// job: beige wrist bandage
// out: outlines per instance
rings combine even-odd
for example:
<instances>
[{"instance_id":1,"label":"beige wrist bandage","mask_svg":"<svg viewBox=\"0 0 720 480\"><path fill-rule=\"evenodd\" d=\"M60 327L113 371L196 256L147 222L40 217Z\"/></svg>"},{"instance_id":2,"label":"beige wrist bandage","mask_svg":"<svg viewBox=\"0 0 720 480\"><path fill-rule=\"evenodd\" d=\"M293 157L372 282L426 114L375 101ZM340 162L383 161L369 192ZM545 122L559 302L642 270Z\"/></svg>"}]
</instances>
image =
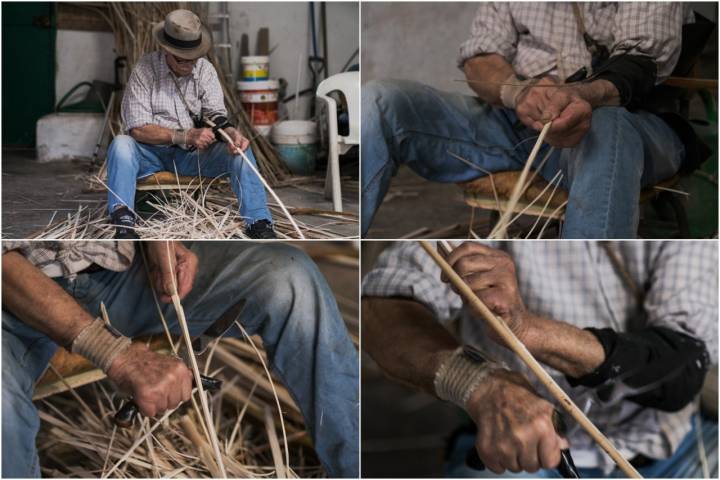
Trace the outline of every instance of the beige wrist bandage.
<instances>
[{"instance_id":1,"label":"beige wrist bandage","mask_svg":"<svg viewBox=\"0 0 720 480\"><path fill-rule=\"evenodd\" d=\"M451 402L465 409L466 404L473 392L490 372L504 368L500 365L489 361L479 363L468 358L463 351L463 347L459 347L446 358L436 372L434 380L435 391L438 397Z\"/></svg>"},{"instance_id":2,"label":"beige wrist bandage","mask_svg":"<svg viewBox=\"0 0 720 480\"><path fill-rule=\"evenodd\" d=\"M173 145L186 145L187 143L187 130L174 130L172 134L172 136L171 141Z\"/></svg>"},{"instance_id":3,"label":"beige wrist bandage","mask_svg":"<svg viewBox=\"0 0 720 480\"><path fill-rule=\"evenodd\" d=\"M116 357L129 348L131 344L131 339L120 334L112 332L101 319L97 319L78 334L71 344L71 352L84 356L104 372L107 373Z\"/></svg>"},{"instance_id":4,"label":"beige wrist bandage","mask_svg":"<svg viewBox=\"0 0 720 480\"><path fill-rule=\"evenodd\" d=\"M503 105L508 108L515 109L517 104L517 101L521 93L538 81L537 79L532 79L521 80L517 75L513 74L504 81L500 89L500 99Z\"/></svg>"}]
</instances>

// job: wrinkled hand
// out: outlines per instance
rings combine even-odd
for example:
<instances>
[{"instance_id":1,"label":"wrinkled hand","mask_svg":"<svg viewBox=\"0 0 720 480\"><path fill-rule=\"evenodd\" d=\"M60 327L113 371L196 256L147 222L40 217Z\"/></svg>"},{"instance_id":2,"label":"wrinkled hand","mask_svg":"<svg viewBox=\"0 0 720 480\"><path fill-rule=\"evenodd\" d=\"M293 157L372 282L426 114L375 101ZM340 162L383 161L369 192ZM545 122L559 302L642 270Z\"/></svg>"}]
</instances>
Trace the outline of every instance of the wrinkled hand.
<instances>
[{"instance_id":1,"label":"wrinkled hand","mask_svg":"<svg viewBox=\"0 0 720 480\"><path fill-rule=\"evenodd\" d=\"M192 146L196 146L199 150L203 150L207 148L214 143L216 139L212 129L208 128L192 128L187 133L187 140L188 144Z\"/></svg>"},{"instance_id":2,"label":"wrinkled hand","mask_svg":"<svg viewBox=\"0 0 720 480\"><path fill-rule=\"evenodd\" d=\"M556 81L548 77L544 77L536 85L545 85L544 87L530 87L523 92L518 99L516 110L518 117L524 125L535 130L540 131L547 122L552 121L552 125L545 140L551 145L563 148L573 147L579 143L591 127L592 107L574 88L553 88L546 85L556 85Z\"/></svg>"},{"instance_id":3,"label":"wrinkled hand","mask_svg":"<svg viewBox=\"0 0 720 480\"><path fill-rule=\"evenodd\" d=\"M130 348L116 358L108 371L108 376L122 391L131 394L140 412L147 417L153 417L178 406L189 399L192 391L192 373L182 361L176 358L152 352L143 343L133 343Z\"/></svg>"},{"instance_id":4,"label":"wrinkled hand","mask_svg":"<svg viewBox=\"0 0 720 480\"><path fill-rule=\"evenodd\" d=\"M145 243L151 281L154 289L158 293L160 301L167 303L173 301L171 297L174 292L174 287L176 283L178 296L182 299L191 291L198 267L198 260L196 255L179 242L151 241ZM168 242L169 244L169 255L168 252ZM172 277L175 272L175 278Z\"/></svg>"},{"instance_id":5,"label":"wrinkled hand","mask_svg":"<svg viewBox=\"0 0 720 480\"><path fill-rule=\"evenodd\" d=\"M249 147L250 141L245 137L236 129L231 127L224 130L231 138L235 146L240 148L244 152ZM237 153L235 150L234 146L228 143L228 150L230 154L236 155Z\"/></svg>"},{"instance_id":6,"label":"wrinkled hand","mask_svg":"<svg viewBox=\"0 0 720 480\"><path fill-rule=\"evenodd\" d=\"M522 471L535 472L541 468L548 469L555 468L560 462L560 451L569 447L568 442L556 433L552 420L553 406L537 394L527 380L520 374L504 370L491 372L486 379L473 393L467 403L466 408L478 427L478 431L475 445L479 456L488 469L497 474L501 474L508 470L516 473Z\"/></svg>"},{"instance_id":7,"label":"wrinkled hand","mask_svg":"<svg viewBox=\"0 0 720 480\"><path fill-rule=\"evenodd\" d=\"M505 252L474 242L465 242L447 255L446 260L490 310L504 321L522 342L532 326L532 316L528 312L519 293L514 262L511 256ZM498 344L505 346L504 341L488 328L490 338ZM443 274L441 278L443 282L449 283L449 279ZM441 249L440 254L445 256Z\"/></svg>"}]
</instances>

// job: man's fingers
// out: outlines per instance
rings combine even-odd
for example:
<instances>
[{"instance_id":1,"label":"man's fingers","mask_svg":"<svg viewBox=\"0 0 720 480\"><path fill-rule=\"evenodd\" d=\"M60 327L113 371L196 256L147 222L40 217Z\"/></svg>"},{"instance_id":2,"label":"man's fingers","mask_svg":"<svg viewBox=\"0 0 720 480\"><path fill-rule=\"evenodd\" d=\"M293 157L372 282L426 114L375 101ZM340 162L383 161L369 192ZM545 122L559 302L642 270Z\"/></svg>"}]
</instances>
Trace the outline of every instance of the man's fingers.
<instances>
[{"instance_id":1,"label":"man's fingers","mask_svg":"<svg viewBox=\"0 0 720 480\"><path fill-rule=\"evenodd\" d=\"M559 438L556 434L555 437L543 437L538 444L537 450L540 462L540 467L544 469L552 469L557 467L560 462L560 443L558 440ZM567 441L564 442L567 446Z\"/></svg>"}]
</instances>

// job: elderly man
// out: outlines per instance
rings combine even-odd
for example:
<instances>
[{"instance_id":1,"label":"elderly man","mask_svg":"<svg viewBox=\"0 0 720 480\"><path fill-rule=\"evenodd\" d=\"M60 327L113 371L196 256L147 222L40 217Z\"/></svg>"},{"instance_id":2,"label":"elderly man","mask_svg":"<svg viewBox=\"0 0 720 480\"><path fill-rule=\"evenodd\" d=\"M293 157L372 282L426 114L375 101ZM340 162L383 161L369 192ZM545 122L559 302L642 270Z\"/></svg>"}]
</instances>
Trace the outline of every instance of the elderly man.
<instances>
[{"instance_id":1,"label":"elderly man","mask_svg":"<svg viewBox=\"0 0 720 480\"><path fill-rule=\"evenodd\" d=\"M692 431L691 417L698 412L695 399L711 362L717 362L718 275L716 242L605 242L533 242L463 243L445 258L494 313L501 317L551 375L616 447L646 477L702 476L695 446L700 432ZM622 476L611 460L578 425L572 426L564 437L553 428L553 406L539 392L545 391L520 360L465 305L418 243L402 242L387 249L363 280L363 346L388 375L462 407L477 425L478 434L465 448L474 447L490 472L539 472L532 476L553 476L562 450L569 445L582 477ZM717 468L717 422L703 422L709 463Z\"/></svg>"},{"instance_id":2,"label":"elderly man","mask_svg":"<svg viewBox=\"0 0 720 480\"><path fill-rule=\"evenodd\" d=\"M183 303L191 336L199 335L223 315L235 315L249 334L260 334L273 370L285 383L301 410L321 462L330 477L358 477L358 359L328 284L311 259L301 251L285 244L230 242L169 243L156 241L143 244L150 272L149 280L137 242L7 242L3 243L2 336L2 477L40 477L35 439L40 421L32 401L33 385L46 368L58 345L88 358L120 388L133 396L143 415L156 416L190 398L192 374L181 360L152 352L142 343L131 343L128 337L163 333L153 295L153 287L162 303L169 303L174 281ZM174 307L163 305L163 314L173 332L180 333ZM106 305L113 330L97 319L102 301ZM227 334L241 335L235 326Z\"/></svg>"},{"instance_id":3,"label":"elderly man","mask_svg":"<svg viewBox=\"0 0 720 480\"><path fill-rule=\"evenodd\" d=\"M570 191L562 235L566 238L635 238L639 215L640 188L668 178L678 171L685 158L685 147L679 136L661 118L643 109L654 88L671 74L681 52L681 31L688 14L683 3L604 2L600 3L556 2L482 2L477 10L470 38L461 45L459 63L470 87L480 98L442 92L411 81L375 81L362 86L362 230L365 235L398 167L403 163L428 180L443 182L466 182L489 172L522 169L542 125L553 121L537 161L549 155L539 174L549 181L562 170L562 186ZM453 156L468 159L469 165Z\"/></svg>"},{"instance_id":4,"label":"elderly man","mask_svg":"<svg viewBox=\"0 0 720 480\"><path fill-rule=\"evenodd\" d=\"M112 222L116 227L116 239L138 238L133 229L136 221L133 210L136 180L164 170L183 175L215 177L229 174L232 188L238 199L241 214L247 226L244 234L251 238L264 239L275 238L263 185L230 144L222 144L220 134L201 121L206 116L228 133L236 145L240 147L251 162L255 162L248 140L234 127L228 123L222 90L217 73L211 63L203 57L212 46L210 34L194 13L186 10L175 10L167 15L165 21L155 26L153 34L161 50L146 55L138 60L127 84L122 104L122 116L128 135L118 135L109 147L107 158L108 168L108 207Z\"/></svg>"}]
</instances>

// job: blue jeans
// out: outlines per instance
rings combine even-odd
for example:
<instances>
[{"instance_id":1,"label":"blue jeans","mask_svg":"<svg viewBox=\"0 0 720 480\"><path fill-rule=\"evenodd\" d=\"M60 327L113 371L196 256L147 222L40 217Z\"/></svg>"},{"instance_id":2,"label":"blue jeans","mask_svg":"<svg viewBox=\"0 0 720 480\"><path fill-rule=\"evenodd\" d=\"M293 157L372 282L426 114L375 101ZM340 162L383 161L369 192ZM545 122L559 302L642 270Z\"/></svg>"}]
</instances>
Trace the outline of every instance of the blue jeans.
<instances>
[{"instance_id":1,"label":"blue jeans","mask_svg":"<svg viewBox=\"0 0 720 480\"><path fill-rule=\"evenodd\" d=\"M235 242L199 242L188 245L199 258L199 268L193 289L183 302L192 335L198 335L240 300L247 300L239 318L249 334L260 334L273 370L288 389L300 408L323 466L330 477L357 477L359 469L358 447L359 439L358 355L350 340L330 287L312 260L296 248L282 244ZM33 385L46 368L58 346L48 338L25 324L3 309L2 321L2 477L40 477L35 437L39 429L39 417L32 401ZM93 315L99 314L100 300L104 301L113 325L129 337L163 332L139 251L129 271L119 273L108 271L79 275L74 281L58 280L59 284ZM164 305L163 312L171 329L179 333L173 305ZM234 326L229 335L240 336L239 330Z\"/></svg>"},{"instance_id":2,"label":"blue jeans","mask_svg":"<svg viewBox=\"0 0 720 480\"><path fill-rule=\"evenodd\" d=\"M703 478L703 471L698 456L697 437L694 423L693 428L685 437L671 457L653 462L646 466L637 469L643 478ZM457 438L450 453L446 467L446 476L454 478L561 478L556 470L540 470L534 473L523 472L515 474L510 472L503 474L495 474L489 470L479 471L471 469L465 465L465 457L468 450L474 446L475 436L468 434ZM708 463L709 478L718 478L718 424L716 420L702 419L702 435ZM577 468L581 478L627 478L624 473L617 467L608 474L597 468Z\"/></svg>"},{"instance_id":3,"label":"blue jeans","mask_svg":"<svg viewBox=\"0 0 720 480\"><path fill-rule=\"evenodd\" d=\"M119 135L112 141L107 154L108 184L110 191L108 195L108 208L110 213L121 204L134 209L136 180L160 171L169 171L178 175L214 177L229 175L232 189L236 195L240 206L240 214L249 226L259 220L272 220L271 214L268 209L264 188L261 182L240 155L233 155L228 152L226 143L216 142L204 151L196 150L191 152L175 146L148 145L138 142L129 135ZM249 148L245 153L250 161L257 166L252 150Z\"/></svg>"},{"instance_id":4,"label":"blue jeans","mask_svg":"<svg viewBox=\"0 0 720 480\"><path fill-rule=\"evenodd\" d=\"M478 98L454 93L446 93L415 82L390 80L369 82L362 87L362 235L366 234L399 166L404 164L426 179L441 182L465 182L483 176L481 172L452 157L453 153L490 172L522 169L539 133L518 124L518 119L512 110L482 103ZM563 234L563 238L635 238L639 219L639 199L641 188L670 177L677 172L684 158L684 148L678 136L657 116L644 112L632 113L621 107L602 107L594 110L590 130L576 147L555 150L539 174L548 181L561 169L564 173L562 186L569 191ZM536 166L550 147L546 144L538 154Z\"/></svg>"}]
</instances>

